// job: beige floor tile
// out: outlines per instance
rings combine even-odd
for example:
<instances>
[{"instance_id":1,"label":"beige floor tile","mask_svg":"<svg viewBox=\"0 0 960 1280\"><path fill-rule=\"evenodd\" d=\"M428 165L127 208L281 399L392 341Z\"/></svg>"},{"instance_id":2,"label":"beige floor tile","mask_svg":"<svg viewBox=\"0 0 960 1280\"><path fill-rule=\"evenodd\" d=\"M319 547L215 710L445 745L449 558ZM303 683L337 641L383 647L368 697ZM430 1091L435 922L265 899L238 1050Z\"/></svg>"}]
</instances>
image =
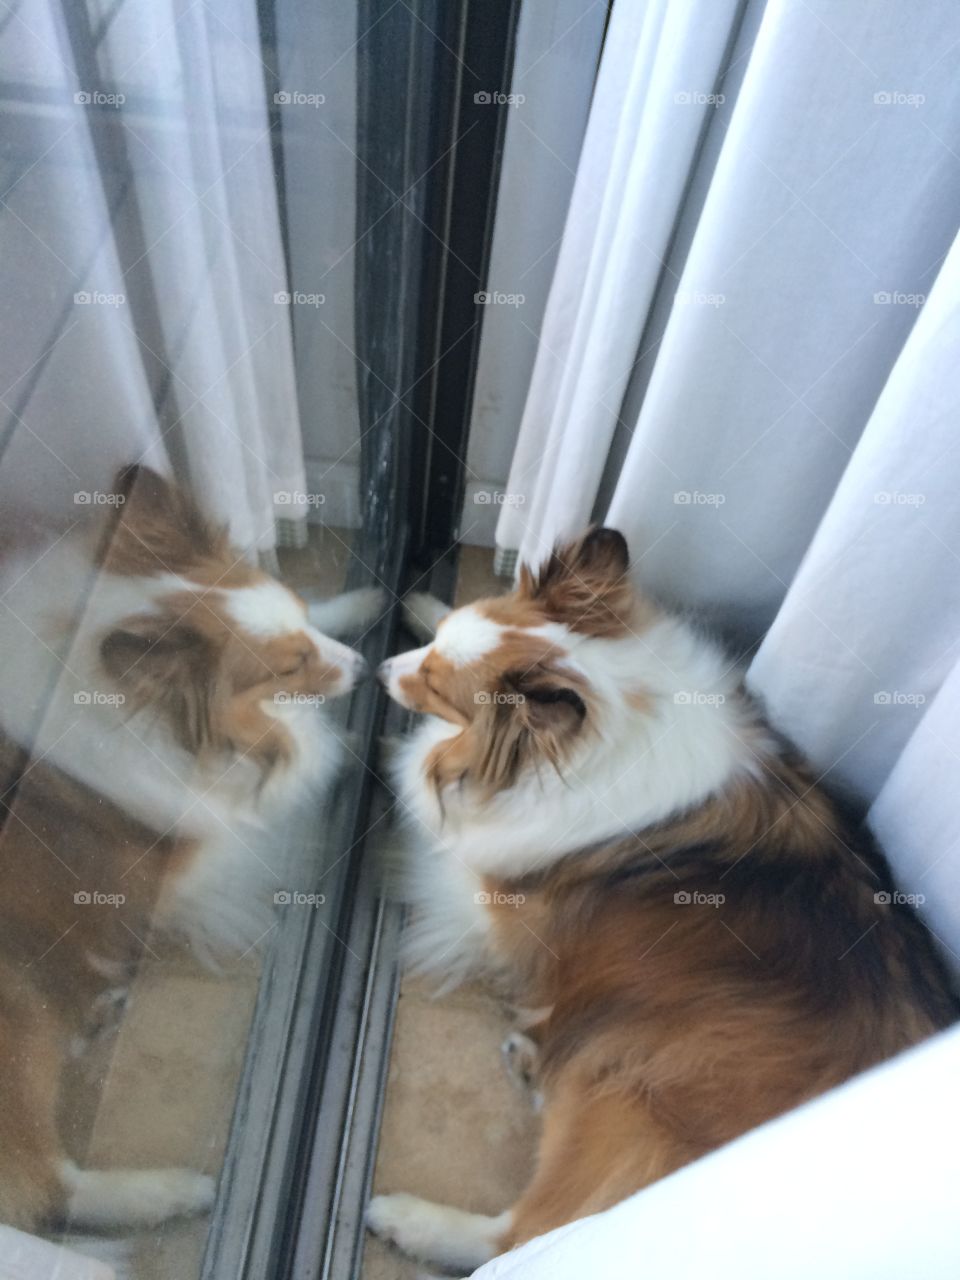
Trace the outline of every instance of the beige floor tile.
<instances>
[{"instance_id":1,"label":"beige floor tile","mask_svg":"<svg viewBox=\"0 0 960 1280\"><path fill-rule=\"evenodd\" d=\"M399 1003L374 1185L374 1191L404 1191L477 1212L498 1213L514 1201L528 1181L532 1168L537 1123L528 1099L510 1083L500 1064L500 1043L512 1024L494 997L473 992L432 1000L416 991L403 992ZM378 1241L367 1241L362 1280L413 1280L419 1269Z\"/></svg>"},{"instance_id":2,"label":"beige floor tile","mask_svg":"<svg viewBox=\"0 0 960 1280\"><path fill-rule=\"evenodd\" d=\"M103 1084L86 1158L91 1167L184 1165L217 1176L222 1162L257 989L257 966L247 963L229 978L211 978L173 963L153 961L138 974ZM133 1239L137 1280L192 1280L199 1272L209 1219L174 1222Z\"/></svg>"}]
</instances>

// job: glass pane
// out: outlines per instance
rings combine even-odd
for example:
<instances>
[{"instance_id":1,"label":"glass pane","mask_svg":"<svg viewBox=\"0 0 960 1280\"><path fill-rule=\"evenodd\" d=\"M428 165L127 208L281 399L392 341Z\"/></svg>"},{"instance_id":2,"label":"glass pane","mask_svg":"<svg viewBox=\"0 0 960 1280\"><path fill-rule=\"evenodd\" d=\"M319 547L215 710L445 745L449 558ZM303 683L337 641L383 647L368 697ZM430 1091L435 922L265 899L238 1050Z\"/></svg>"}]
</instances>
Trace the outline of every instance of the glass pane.
<instances>
[{"instance_id":1,"label":"glass pane","mask_svg":"<svg viewBox=\"0 0 960 1280\"><path fill-rule=\"evenodd\" d=\"M258 1150L245 1172L261 1175L275 1096L240 1086L254 1078L279 1090L299 1002L334 980L351 850L342 835L366 767L372 703L358 649L382 632L401 541L394 440L361 404L356 289L373 287L377 274L357 265L364 234L357 195L358 72L366 39L353 5L183 4L175 0L22 0L0 16L0 253L0 395L2 824L0 852L0 1254L41 1275L51 1239L109 1261L118 1236L138 1278L199 1276L217 1181L232 1132ZM401 366L379 378L394 405L405 387ZM85 1275L72 1253L59 1275Z\"/></svg>"}]
</instances>

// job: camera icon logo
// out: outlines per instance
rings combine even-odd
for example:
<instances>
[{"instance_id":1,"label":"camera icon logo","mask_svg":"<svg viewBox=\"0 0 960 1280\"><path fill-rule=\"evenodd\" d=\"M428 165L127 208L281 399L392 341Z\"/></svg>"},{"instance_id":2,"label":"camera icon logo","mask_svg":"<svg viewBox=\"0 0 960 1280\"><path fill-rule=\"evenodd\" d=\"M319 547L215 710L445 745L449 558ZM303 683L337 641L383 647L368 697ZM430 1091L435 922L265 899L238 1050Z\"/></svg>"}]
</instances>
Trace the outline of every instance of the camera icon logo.
<instances>
[{"instance_id":1,"label":"camera icon logo","mask_svg":"<svg viewBox=\"0 0 960 1280\"><path fill-rule=\"evenodd\" d=\"M289 105L292 100L291 93L288 91L279 91L273 95L274 104L279 105Z\"/></svg>"},{"instance_id":2,"label":"camera icon logo","mask_svg":"<svg viewBox=\"0 0 960 1280\"><path fill-rule=\"evenodd\" d=\"M290 891L276 891L273 896L274 905L289 905L292 899Z\"/></svg>"},{"instance_id":3,"label":"camera icon logo","mask_svg":"<svg viewBox=\"0 0 960 1280\"><path fill-rule=\"evenodd\" d=\"M82 690L76 692L73 697L73 700L76 705L90 705L92 702L92 696L90 692Z\"/></svg>"},{"instance_id":4,"label":"camera icon logo","mask_svg":"<svg viewBox=\"0 0 960 1280\"><path fill-rule=\"evenodd\" d=\"M687 891L677 891L674 895L673 899L675 904L682 905L686 905L692 903L691 894Z\"/></svg>"},{"instance_id":5,"label":"camera icon logo","mask_svg":"<svg viewBox=\"0 0 960 1280\"><path fill-rule=\"evenodd\" d=\"M91 894L86 891L76 891L73 896L73 900L76 905L89 905L91 902Z\"/></svg>"},{"instance_id":6,"label":"camera icon logo","mask_svg":"<svg viewBox=\"0 0 960 1280\"><path fill-rule=\"evenodd\" d=\"M490 104L492 100L490 92L486 91L478 91L473 96L474 103L480 105Z\"/></svg>"},{"instance_id":7,"label":"camera icon logo","mask_svg":"<svg viewBox=\"0 0 960 1280\"><path fill-rule=\"evenodd\" d=\"M88 92L82 91L74 94L73 97L74 102L78 105L90 105L92 98L91 94Z\"/></svg>"},{"instance_id":8,"label":"camera icon logo","mask_svg":"<svg viewBox=\"0 0 960 1280\"><path fill-rule=\"evenodd\" d=\"M291 294L287 291L278 291L274 293L274 303L278 305L289 305L291 301Z\"/></svg>"}]
</instances>

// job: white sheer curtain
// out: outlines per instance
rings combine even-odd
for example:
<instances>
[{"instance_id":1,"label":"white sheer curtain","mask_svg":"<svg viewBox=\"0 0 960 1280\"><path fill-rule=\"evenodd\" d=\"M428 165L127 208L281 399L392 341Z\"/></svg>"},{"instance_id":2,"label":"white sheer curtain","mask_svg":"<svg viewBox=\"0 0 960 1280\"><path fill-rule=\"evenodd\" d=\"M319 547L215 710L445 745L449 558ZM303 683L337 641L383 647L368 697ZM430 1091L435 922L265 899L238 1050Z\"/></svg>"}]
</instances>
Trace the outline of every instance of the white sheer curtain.
<instances>
[{"instance_id":1,"label":"white sheer curtain","mask_svg":"<svg viewBox=\"0 0 960 1280\"><path fill-rule=\"evenodd\" d=\"M8 420L1 483L18 519L70 510L73 492L104 490L116 465L140 458L163 468L173 462L214 516L228 523L237 542L254 551L274 547L276 516L304 518L306 506L274 501L274 494L305 490L288 305L280 300L288 290L277 203L267 99L255 0L234 0L215 6L137 0L90 11L89 29L79 37L63 6L50 0L28 0L9 13L0 31L0 69L15 102L22 77L31 77L18 109L8 103L3 229L9 304L18 307L19 324L4 323Z\"/></svg>"},{"instance_id":2,"label":"white sheer curtain","mask_svg":"<svg viewBox=\"0 0 960 1280\"><path fill-rule=\"evenodd\" d=\"M507 489L512 502L503 508L496 537L500 547L519 548L523 560L536 560L556 535L584 525L589 519L606 454L696 152L705 113L731 36L738 0L698 0L683 6L660 0L621 2L614 6L570 208Z\"/></svg>"},{"instance_id":3,"label":"white sheer curtain","mask_svg":"<svg viewBox=\"0 0 960 1280\"><path fill-rule=\"evenodd\" d=\"M738 55L743 76L734 100L723 93L732 76L722 65L736 41L734 7L669 5L655 0L617 0L508 490L517 499L500 515L498 541L532 562L590 518L627 381L658 291L674 297L652 366L609 508L596 513L627 533L644 586L753 640L767 634L749 677L781 723L821 767L873 801L952 667L960 642L958 454L960 315L958 311L960 166L948 143L960 118L960 87L949 50L960 40L960 10L944 0L926 0L905 12L892 0L867 7L769 0L751 46ZM684 124L698 102L721 140L690 244L679 261L670 234L700 167L705 135Z\"/></svg>"},{"instance_id":4,"label":"white sheer curtain","mask_svg":"<svg viewBox=\"0 0 960 1280\"><path fill-rule=\"evenodd\" d=\"M945 0L842 5L819 0L775 0L747 7L757 33L727 72L721 64L737 40L734 6L616 0L576 185L498 535L500 549L537 562L553 541L598 516L626 532L641 584L760 646L748 671L748 682L819 770L860 796L905 892L915 893L948 962L960 971L960 470L960 245L959 80L960 9ZM779 1250L789 1219L812 1222L818 1274L838 1280L960 1274L960 1240L944 1241L944 1182L957 1191L960 1132L952 1131L958 1041L955 1033L679 1174L551 1244L549 1238L481 1271L483 1276L562 1277L588 1269L600 1280L635 1270L651 1277L807 1275L814 1264L799 1235ZM597 498L619 415L637 402L608 508ZM879 1115L920 1116L898 1149L869 1129ZM712 118L695 140L688 115L700 94ZM884 1244L865 1239L864 1205L880 1184L885 1191L868 1213ZM689 1239L701 1220L713 1223L704 1251ZM624 390L634 361L642 394ZM817 1135L819 1168L814 1169L808 1135Z\"/></svg>"}]
</instances>

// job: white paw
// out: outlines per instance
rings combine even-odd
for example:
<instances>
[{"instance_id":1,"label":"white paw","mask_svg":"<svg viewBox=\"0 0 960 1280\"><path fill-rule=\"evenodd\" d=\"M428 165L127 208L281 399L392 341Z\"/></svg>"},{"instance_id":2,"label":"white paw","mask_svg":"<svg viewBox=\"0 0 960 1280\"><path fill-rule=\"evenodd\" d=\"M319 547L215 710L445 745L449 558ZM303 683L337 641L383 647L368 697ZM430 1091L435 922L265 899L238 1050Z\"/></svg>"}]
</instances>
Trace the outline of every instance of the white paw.
<instances>
[{"instance_id":1,"label":"white paw","mask_svg":"<svg viewBox=\"0 0 960 1280\"><path fill-rule=\"evenodd\" d=\"M432 1222L436 1206L420 1198L403 1193L374 1196L371 1200L366 1210L366 1224L371 1231L386 1242L393 1244L406 1252L417 1253L422 1248L425 1231Z\"/></svg>"},{"instance_id":2,"label":"white paw","mask_svg":"<svg viewBox=\"0 0 960 1280\"><path fill-rule=\"evenodd\" d=\"M208 1174L199 1174L193 1169L152 1169L142 1173L142 1187L138 1188L140 1195L143 1221L163 1222L170 1217L179 1217L205 1212L214 1206L216 1195L216 1183Z\"/></svg>"},{"instance_id":3,"label":"white paw","mask_svg":"<svg viewBox=\"0 0 960 1280\"><path fill-rule=\"evenodd\" d=\"M388 593L384 588L375 586L355 590L342 595L338 601L343 611L343 626L355 629L372 623L384 614L389 607Z\"/></svg>"},{"instance_id":4,"label":"white paw","mask_svg":"<svg viewBox=\"0 0 960 1280\"><path fill-rule=\"evenodd\" d=\"M312 602L308 607L308 618L311 624L327 636L338 636L354 633L370 625L381 617L389 608L388 592L382 587L368 587L349 592L321 601Z\"/></svg>"},{"instance_id":5,"label":"white paw","mask_svg":"<svg viewBox=\"0 0 960 1280\"><path fill-rule=\"evenodd\" d=\"M181 1168L169 1168L142 1172L142 1185L138 1188L142 1221L160 1222L176 1216L191 1216L209 1211L214 1204L216 1192L216 1181L208 1175Z\"/></svg>"},{"instance_id":6,"label":"white paw","mask_svg":"<svg viewBox=\"0 0 960 1280\"><path fill-rule=\"evenodd\" d=\"M474 1214L401 1193L374 1197L367 1209L366 1220L368 1228L381 1238L420 1260L457 1271L472 1271L496 1255L498 1240L508 1228L511 1218L509 1211L496 1217Z\"/></svg>"},{"instance_id":7,"label":"white paw","mask_svg":"<svg viewBox=\"0 0 960 1280\"><path fill-rule=\"evenodd\" d=\"M403 599L402 612L404 623L411 632L421 640L428 641L434 638L440 620L450 612L449 606L428 593L412 592Z\"/></svg>"},{"instance_id":8,"label":"white paw","mask_svg":"<svg viewBox=\"0 0 960 1280\"><path fill-rule=\"evenodd\" d=\"M202 1213L210 1209L215 1201L216 1184L214 1178L185 1168L78 1170L71 1162L64 1162L61 1173L64 1188L67 1192L67 1219L72 1227L84 1229L153 1227L173 1217Z\"/></svg>"}]
</instances>

